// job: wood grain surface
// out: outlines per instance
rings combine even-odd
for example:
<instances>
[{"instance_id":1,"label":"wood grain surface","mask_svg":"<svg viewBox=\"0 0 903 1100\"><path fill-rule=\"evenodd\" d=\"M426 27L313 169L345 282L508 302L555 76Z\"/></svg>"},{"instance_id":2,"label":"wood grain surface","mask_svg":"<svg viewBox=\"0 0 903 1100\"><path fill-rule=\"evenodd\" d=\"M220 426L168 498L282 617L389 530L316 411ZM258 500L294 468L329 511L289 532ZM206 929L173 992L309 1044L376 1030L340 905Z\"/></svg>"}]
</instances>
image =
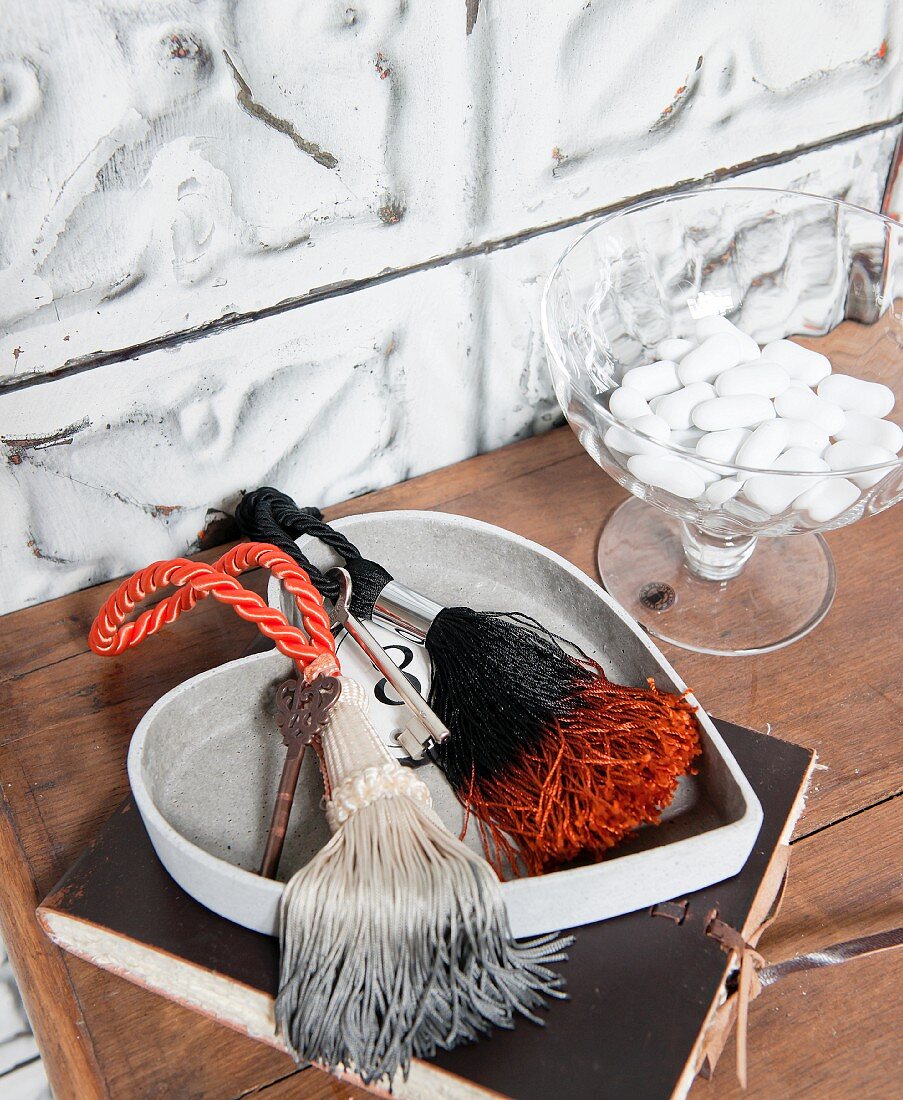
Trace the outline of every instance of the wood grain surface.
<instances>
[{"instance_id":1,"label":"wood grain surface","mask_svg":"<svg viewBox=\"0 0 903 1100\"><path fill-rule=\"evenodd\" d=\"M903 1079L903 1048L897 1040L903 1015L903 952L897 951L827 969L792 974L764 991L751 1006L748 1039L750 1078L746 1093L734 1078L735 1042L732 1036L711 1082L696 1079L689 1100L768 1100L789 1096L829 1098L891 1097ZM898 855L903 824L903 800L897 798L792 844L789 886L779 917L758 944L767 961L778 961L851 938L884 930L903 924L903 872Z\"/></svg>"},{"instance_id":2,"label":"wood grain surface","mask_svg":"<svg viewBox=\"0 0 903 1100\"><path fill-rule=\"evenodd\" d=\"M132 731L147 707L164 692L196 673L241 655L254 640L254 630L209 601L136 655L104 660L89 653L84 642L92 616L112 586L106 585L7 616L0 696L2 927L58 1100L104 1097L353 1097L357 1091L309 1069L295 1074L288 1058L58 951L40 938L32 911L126 792L125 751ZM668 656L711 712L819 749L821 766L799 825L784 913L761 946L771 960L900 923L900 880L895 857L900 835L900 691L903 510L896 509L827 536L838 567L838 599L824 624L793 648L754 658L721 659L668 650ZM750 1040L752 1096L832 1097L889 1094L899 1064L874 1022L878 1002L884 1035L901 1019L899 963L880 958L789 978L763 994L752 1008ZM560 430L348 503L331 514L399 507L435 508L488 520L545 543L595 576L594 551L599 529L624 494L587 457L567 430ZM711 1083L696 1083L694 1098L735 1096L728 1050Z\"/></svg>"}]
</instances>

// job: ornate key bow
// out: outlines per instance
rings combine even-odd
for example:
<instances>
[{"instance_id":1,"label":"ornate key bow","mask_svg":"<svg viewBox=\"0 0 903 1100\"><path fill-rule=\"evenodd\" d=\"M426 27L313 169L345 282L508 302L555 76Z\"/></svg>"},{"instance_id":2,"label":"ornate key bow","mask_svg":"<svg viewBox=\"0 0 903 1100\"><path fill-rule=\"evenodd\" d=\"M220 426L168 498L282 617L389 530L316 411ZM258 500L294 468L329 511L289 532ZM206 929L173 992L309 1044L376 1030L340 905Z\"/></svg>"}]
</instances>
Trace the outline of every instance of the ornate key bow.
<instances>
[{"instance_id":1,"label":"ornate key bow","mask_svg":"<svg viewBox=\"0 0 903 1100\"><path fill-rule=\"evenodd\" d=\"M341 695L341 683L336 677L323 675L310 684L293 677L283 682L278 689L276 722L286 746L290 747L299 738L306 747L317 736L327 722L329 710Z\"/></svg>"},{"instance_id":2,"label":"ornate key bow","mask_svg":"<svg viewBox=\"0 0 903 1100\"><path fill-rule=\"evenodd\" d=\"M295 792L306 748L327 723L329 711L341 694L341 681L332 675L320 675L309 684L299 677L290 677L279 686L276 699L276 722L287 750L260 872L265 877L275 877L283 848Z\"/></svg>"}]
</instances>

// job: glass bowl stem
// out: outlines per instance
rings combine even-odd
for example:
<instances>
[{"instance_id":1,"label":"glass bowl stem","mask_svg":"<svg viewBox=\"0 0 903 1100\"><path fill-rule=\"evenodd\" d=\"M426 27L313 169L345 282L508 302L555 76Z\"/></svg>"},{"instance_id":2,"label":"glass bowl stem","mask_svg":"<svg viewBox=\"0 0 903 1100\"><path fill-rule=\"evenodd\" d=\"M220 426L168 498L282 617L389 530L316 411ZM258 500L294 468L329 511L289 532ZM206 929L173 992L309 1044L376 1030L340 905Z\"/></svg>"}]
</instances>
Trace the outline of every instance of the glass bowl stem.
<instances>
[{"instance_id":1,"label":"glass bowl stem","mask_svg":"<svg viewBox=\"0 0 903 1100\"><path fill-rule=\"evenodd\" d=\"M682 521L682 545L687 564L692 573L705 580L724 581L736 577L754 552L757 542L757 536L733 536L725 537L712 534L691 523Z\"/></svg>"}]
</instances>

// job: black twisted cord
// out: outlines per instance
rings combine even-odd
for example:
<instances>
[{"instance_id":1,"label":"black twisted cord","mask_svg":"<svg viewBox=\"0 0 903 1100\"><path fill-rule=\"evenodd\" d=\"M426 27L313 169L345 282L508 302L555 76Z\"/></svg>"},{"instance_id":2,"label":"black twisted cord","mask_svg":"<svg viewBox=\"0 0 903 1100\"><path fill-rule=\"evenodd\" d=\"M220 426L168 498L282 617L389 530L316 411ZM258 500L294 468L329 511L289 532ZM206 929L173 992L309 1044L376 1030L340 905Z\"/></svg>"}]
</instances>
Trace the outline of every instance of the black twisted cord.
<instances>
[{"instance_id":1,"label":"black twisted cord","mask_svg":"<svg viewBox=\"0 0 903 1100\"><path fill-rule=\"evenodd\" d=\"M325 522L321 511L315 507L299 508L295 502L286 495L272 488L256 490L267 495L260 500L266 502L274 521L296 537L311 535L332 549L347 562L362 558L359 550L342 534L334 529Z\"/></svg>"},{"instance_id":2,"label":"black twisted cord","mask_svg":"<svg viewBox=\"0 0 903 1100\"><path fill-rule=\"evenodd\" d=\"M293 558L308 574L312 582L325 599L335 602L339 593L338 583L321 572L302 552L293 538L298 537L304 532L295 532L287 522L277 521L273 513L275 498L280 498L284 495L269 487L262 487L245 495L236 508L235 519L241 534L249 539L273 544ZM295 506L295 510L301 517L304 512ZM322 520L322 514L317 511L316 520Z\"/></svg>"},{"instance_id":3,"label":"black twisted cord","mask_svg":"<svg viewBox=\"0 0 903 1100\"><path fill-rule=\"evenodd\" d=\"M314 507L299 508L292 499L275 488L264 486L244 495L236 510L235 518L241 533L248 538L271 543L286 552L305 570L324 599L335 603L339 596L338 582L318 569L301 551L294 540L306 535L313 536L336 552L343 560L352 580L351 612L361 618L371 618L376 598L392 577L382 566L363 557L358 549L343 535L325 522L321 511Z\"/></svg>"}]
</instances>

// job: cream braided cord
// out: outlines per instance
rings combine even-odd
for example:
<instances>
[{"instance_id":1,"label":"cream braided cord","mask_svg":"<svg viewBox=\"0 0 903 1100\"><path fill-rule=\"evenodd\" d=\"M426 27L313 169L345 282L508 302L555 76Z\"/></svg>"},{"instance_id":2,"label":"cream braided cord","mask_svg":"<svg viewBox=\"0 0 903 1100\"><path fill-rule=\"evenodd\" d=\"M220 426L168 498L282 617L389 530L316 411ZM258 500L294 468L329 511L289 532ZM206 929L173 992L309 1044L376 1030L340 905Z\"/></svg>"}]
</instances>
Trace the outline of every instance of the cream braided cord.
<instances>
[{"instance_id":1,"label":"cream braided cord","mask_svg":"<svg viewBox=\"0 0 903 1100\"><path fill-rule=\"evenodd\" d=\"M428 788L411 770L400 766L383 744L367 716L368 694L359 683L346 677L341 677L342 692L330 711L328 724L321 735L321 749L331 794L326 806L327 821L333 831L357 811L379 799L405 795L430 808L431 800Z\"/></svg>"}]
</instances>

